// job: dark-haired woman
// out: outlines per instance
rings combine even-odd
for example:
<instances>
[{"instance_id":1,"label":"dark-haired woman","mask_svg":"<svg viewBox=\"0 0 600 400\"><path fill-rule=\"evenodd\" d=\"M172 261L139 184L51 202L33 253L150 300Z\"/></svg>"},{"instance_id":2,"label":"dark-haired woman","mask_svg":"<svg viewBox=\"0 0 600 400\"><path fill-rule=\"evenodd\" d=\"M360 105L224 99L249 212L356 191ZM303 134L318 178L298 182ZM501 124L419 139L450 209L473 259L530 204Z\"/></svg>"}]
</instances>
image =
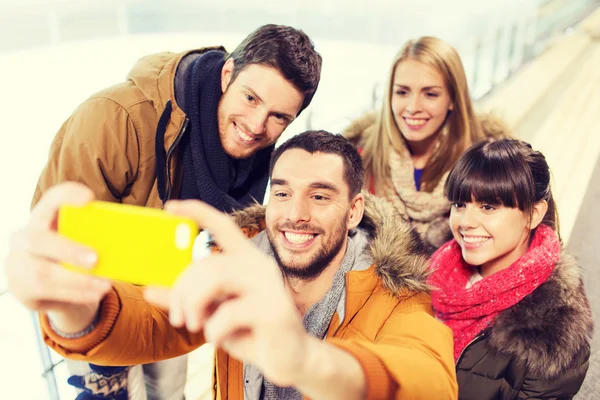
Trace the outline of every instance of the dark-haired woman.
<instances>
[{"instance_id":1,"label":"dark-haired woman","mask_svg":"<svg viewBox=\"0 0 600 400\"><path fill-rule=\"evenodd\" d=\"M507 140L485 141L472 146L457 162L451 171L445 186L445 193L451 204L450 225L454 239L438 249L432 258L433 273L430 282L437 289L432 293L435 315L450 327L454 333L455 357L460 399L571 399L579 390L587 373L593 323L581 276L581 270L573 258L564 253L558 233L558 219L550 187L550 172L544 156L522 141Z\"/></svg>"}]
</instances>

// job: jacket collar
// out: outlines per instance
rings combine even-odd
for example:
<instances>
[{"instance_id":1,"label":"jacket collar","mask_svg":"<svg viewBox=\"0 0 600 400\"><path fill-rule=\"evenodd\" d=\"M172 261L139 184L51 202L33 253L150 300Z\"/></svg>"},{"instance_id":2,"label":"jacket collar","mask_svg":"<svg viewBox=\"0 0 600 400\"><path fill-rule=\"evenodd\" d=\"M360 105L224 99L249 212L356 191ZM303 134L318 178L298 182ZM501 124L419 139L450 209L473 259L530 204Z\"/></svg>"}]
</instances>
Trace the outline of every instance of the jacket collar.
<instances>
[{"instance_id":1,"label":"jacket collar","mask_svg":"<svg viewBox=\"0 0 600 400\"><path fill-rule=\"evenodd\" d=\"M158 115L162 115L165 109L166 104L170 99L172 110L169 123L164 135L164 146L166 152L170 148L184 123L186 116L183 110L175 100L175 75L182 60L187 56L193 54L201 54L213 50L227 51L221 46L214 46L177 53L173 53L167 52L149 55L141 58L134 65L131 71L127 74L127 79L135 84L135 85L153 105Z\"/></svg>"},{"instance_id":2,"label":"jacket collar","mask_svg":"<svg viewBox=\"0 0 600 400\"><path fill-rule=\"evenodd\" d=\"M427 278L429 274L427 253L421 240L418 235L387 201L363 192L365 199L365 212L362 220L359 225L368 235L367 255L373 259L375 272L384 287L390 292L398 296L407 291L416 292L428 292ZM233 213L236 222L249 236L253 236L265 229L265 207L257 204ZM361 280L358 275L366 274L366 271L358 271L356 279Z\"/></svg>"},{"instance_id":3,"label":"jacket collar","mask_svg":"<svg viewBox=\"0 0 600 400\"><path fill-rule=\"evenodd\" d=\"M571 367L574 357L582 351L587 351L593 332L593 322L589 302L586 297L581 276L581 270L573 257L563 253L551 276L537 289L514 306L500 313L489 330L489 344L494 350L510 354L518 360L525 362L533 376L552 378Z\"/></svg>"}]
</instances>

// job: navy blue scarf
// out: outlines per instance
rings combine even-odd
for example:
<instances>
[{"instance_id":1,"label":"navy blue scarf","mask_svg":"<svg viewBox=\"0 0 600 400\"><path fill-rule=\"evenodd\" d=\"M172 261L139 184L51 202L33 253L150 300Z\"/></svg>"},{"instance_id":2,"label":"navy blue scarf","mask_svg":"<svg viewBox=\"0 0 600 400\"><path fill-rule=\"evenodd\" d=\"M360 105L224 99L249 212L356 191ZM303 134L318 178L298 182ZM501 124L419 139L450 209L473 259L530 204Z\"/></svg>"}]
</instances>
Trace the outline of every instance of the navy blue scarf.
<instances>
[{"instance_id":1,"label":"navy blue scarf","mask_svg":"<svg viewBox=\"0 0 600 400\"><path fill-rule=\"evenodd\" d=\"M267 185L270 156L274 146L270 146L245 159L236 160L227 155L222 146L219 132L217 112L222 93L221 86L221 71L224 64L224 51L209 51L196 59L190 67L189 79L186 83L186 112L189 119L188 134L183 145L183 176L180 199L199 199L225 212L243 208L256 202L262 203Z\"/></svg>"}]
</instances>

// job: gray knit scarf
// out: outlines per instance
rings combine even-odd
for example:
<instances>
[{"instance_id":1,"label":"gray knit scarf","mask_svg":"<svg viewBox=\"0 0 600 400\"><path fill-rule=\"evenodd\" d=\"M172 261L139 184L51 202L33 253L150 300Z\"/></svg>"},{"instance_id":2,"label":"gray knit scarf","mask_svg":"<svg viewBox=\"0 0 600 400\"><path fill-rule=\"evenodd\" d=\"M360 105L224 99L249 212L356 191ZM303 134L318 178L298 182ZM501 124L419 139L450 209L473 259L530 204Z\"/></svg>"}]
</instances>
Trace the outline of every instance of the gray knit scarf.
<instances>
[{"instance_id":1,"label":"gray knit scarf","mask_svg":"<svg viewBox=\"0 0 600 400\"><path fill-rule=\"evenodd\" d=\"M320 301L312 306L303 317L303 324L306 331L313 336L321 339L325 338L331 321L345 290L345 274L354 267L356 250L353 238L349 236L347 246L346 253L340 267L334 276L332 286ZM244 368L245 400L277 400L282 399L299 400L303 398L302 394L294 388L288 387L279 387L265 379L257 368L245 363ZM273 257L273 249L264 231L253 240L261 250Z\"/></svg>"}]
</instances>

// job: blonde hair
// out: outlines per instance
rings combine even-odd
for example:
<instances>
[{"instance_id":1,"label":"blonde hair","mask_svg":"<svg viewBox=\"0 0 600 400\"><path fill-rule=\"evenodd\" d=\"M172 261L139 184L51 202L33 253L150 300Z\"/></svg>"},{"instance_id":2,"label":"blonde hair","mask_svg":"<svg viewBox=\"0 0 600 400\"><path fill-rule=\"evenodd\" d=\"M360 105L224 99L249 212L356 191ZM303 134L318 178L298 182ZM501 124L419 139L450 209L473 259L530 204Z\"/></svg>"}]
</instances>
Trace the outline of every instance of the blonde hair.
<instances>
[{"instance_id":1,"label":"blonde hair","mask_svg":"<svg viewBox=\"0 0 600 400\"><path fill-rule=\"evenodd\" d=\"M394 74L397 66L404 60L415 60L433 68L441 74L448 90L453 108L446 118L439 132L437 145L423 172L421 190L431 192L438 184L443 175L448 172L463 152L471 145L483 137L481 126L474 112L463 66L459 56L454 48L439 38L431 37L422 37L416 40L408 41L396 56L391 67L382 109L378 116L373 134L367 136L362 144L363 150L362 156L368 178L374 185L379 194L384 183L390 179L389 160L389 147L407 146L395 121L391 108L391 100L393 92Z\"/></svg>"}]
</instances>

